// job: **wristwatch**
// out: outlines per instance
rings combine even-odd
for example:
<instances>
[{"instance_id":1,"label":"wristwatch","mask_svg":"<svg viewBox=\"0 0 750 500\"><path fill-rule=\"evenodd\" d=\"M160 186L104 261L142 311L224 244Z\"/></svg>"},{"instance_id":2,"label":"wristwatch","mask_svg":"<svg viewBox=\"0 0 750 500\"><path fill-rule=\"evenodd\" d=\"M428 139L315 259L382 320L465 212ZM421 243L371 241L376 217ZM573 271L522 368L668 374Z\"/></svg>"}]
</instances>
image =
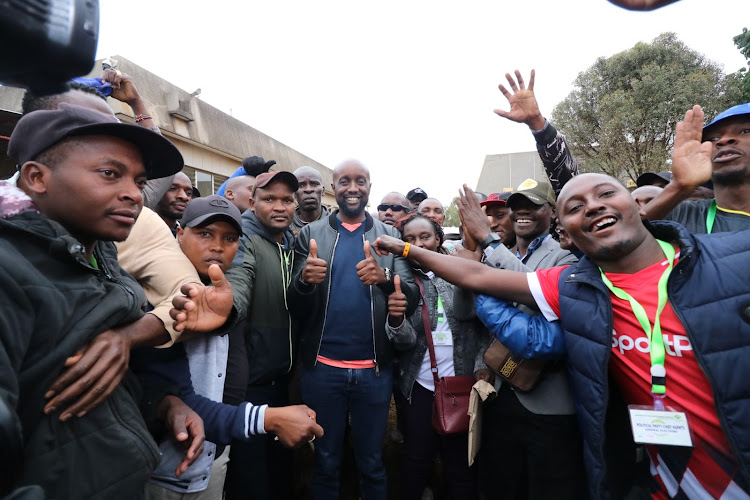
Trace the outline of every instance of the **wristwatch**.
<instances>
[{"instance_id":1,"label":"wristwatch","mask_svg":"<svg viewBox=\"0 0 750 500\"><path fill-rule=\"evenodd\" d=\"M480 242L480 245L483 250L485 249L493 243L498 242L498 243L501 241L499 236L494 232L490 232L490 234L484 239Z\"/></svg>"},{"instance_id":2,"label":"wristwatch","mask_svg":"<svg viewBox=\"0 0 750 500\"><path fill-rule=\"evenodd\" d=\"M388 268L384 268L384 271L387 283L391 283L393 280L393 275L392 271Z\"/></svg>"}]
</instances>

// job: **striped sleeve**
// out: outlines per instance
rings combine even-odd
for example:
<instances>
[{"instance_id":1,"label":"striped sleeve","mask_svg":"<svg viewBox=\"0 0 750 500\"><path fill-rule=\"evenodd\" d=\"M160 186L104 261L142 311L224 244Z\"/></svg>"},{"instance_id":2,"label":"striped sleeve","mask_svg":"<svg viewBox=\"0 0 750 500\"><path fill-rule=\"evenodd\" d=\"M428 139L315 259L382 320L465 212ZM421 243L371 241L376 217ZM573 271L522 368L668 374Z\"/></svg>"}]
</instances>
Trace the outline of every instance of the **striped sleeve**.
<instances>
[{"instance_id":1,"label":"striped sleeve","mask_svg":"<svg viewBox=\"0 0 750 500\"><path fill-rule=\"evenodd\" d=\"M245 437L248 438L252 435L257 435L266 434L266 431L264 427L265 412L268 407L268 404L257 406L247 402L245 409Z\"/></svg>"},{"instance_id":2,"label":"striped sleeve","mask_svg":"<svg viewBox=\"0 0 750 500\"><path fill-rule=\"evenodd\" d=\"M560 309L559 306L559 291L558 284L559 278L562 272L567 266L560 266L547 269L541 269L527 274L528 285L534 299L545 318L549 321L554 321L559 320Z\"/></svg>"}]
</instances>

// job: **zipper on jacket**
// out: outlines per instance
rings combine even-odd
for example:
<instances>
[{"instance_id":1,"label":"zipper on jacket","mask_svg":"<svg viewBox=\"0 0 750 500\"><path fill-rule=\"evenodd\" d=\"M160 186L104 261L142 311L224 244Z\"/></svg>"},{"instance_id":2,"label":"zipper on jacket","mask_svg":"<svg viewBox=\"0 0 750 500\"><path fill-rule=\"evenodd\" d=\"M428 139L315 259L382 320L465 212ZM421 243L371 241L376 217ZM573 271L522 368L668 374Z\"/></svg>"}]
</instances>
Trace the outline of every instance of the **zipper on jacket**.
<instances>
[{"instance_id":1,"label":"zipper on jacket","mask_svg":"<svg viewBox=\"0 0 750 500\"><path fill-rule=\"evenodd\" d=\"M339 240L339 234L336 230L336 237L331 253L329 261L329 267L328 271L329 277L327 293L325 306L324 313L324 319L319 340L319 344L313 366L317 364L319 354L322 343L323 331L325 327L327 319L327 314L330 297L330 293L332 278L332 271L333 261L335 254L336 247Z\"/></svg>"},{"instance_id":2,"label":"zipper on jacket","mask_svg":"<svg viewBox=\"0 0 750 500\"><path fill-rule=\"evenodd\" d=\"M108 280L119 285L127 292L131 299L136 300L136 293L123 281L111 274L105 259L103 257L98 249L98 244L94 249L93 254L96 259L99 269L94 268L91 266L97 274L104 277Z\"/></svg>"},{"instance_id":3,"label":"zipper on jacket","mask_svg":"<svg viewBox=\"0 0 750 500\"><path fill-rule=\"evenodd\" d=\"M277 241L277 247L279 251L280 263L282 275L282 283L285 308L287 312L288 322L289 357L289 365L287 373L291 372L293 365L293 353L292 330L292 322L288 307L287 296L287 290L293 279L292 274L294 259L294 251L289 252L291 261L289 263L284 255L284 251L280 244Z\"/></svg>"},{"instance_id":4,"label":"zipper on jacket","mask_svg":"<svg viewBox=\"0 0 750 500\"><path fill-rule=\"evenodd\" d=\"M374 300L372 288L373 285L369 285L368 289L370 294L371 316L371 327L372 335L373 353L374 357L373 359L375 366L375 371L376 377L380 377L379 365L378 367L376 345L375 332L374 309ZM366 240L366 234L363 234L363 247Z\"/></svg>"},{"instance_id":5,"label":"zipper on jacket","mask_svg":"<svg viewBox=\"0 0 750 500\"><path fill-rule=\"evenodd\" d=\"M597 491L600 498L606 497L603 489L607 466L605 450L606 428L606 420L608 416L609 392L609 375L608 365L611 355L611 337L613 329L613 313L609 291L600 286L596 282L586 279L570 279L575 277L575 272L566 279L566 283L577 283L591 286L599 293L604 294L605 300L609 302L610 306L609 311L607 341L605 345L609 346L606 352L602 369L604 376L604 386L606 390L603 403L604 413L604 418L600 427L601 434L605 439L601 440L599 451L601 459L602 469L595 482Z\"/></svg>"}]
</instances>

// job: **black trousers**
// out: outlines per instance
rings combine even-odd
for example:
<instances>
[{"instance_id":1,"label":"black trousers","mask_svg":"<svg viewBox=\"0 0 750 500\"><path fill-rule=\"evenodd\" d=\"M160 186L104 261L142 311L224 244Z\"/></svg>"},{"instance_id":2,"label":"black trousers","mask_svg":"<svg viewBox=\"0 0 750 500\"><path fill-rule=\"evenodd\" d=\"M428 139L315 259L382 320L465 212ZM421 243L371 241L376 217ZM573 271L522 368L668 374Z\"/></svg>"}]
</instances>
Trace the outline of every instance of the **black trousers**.
<instances>
[{"instance_id":1,"label":"black trousers","mask_svg":"<svg viewBox=\"0 0 750 500\"><path fill-rule=\"evenodd\" d=\"M503 384L496 399L484 403L482 423L482 445L480 451L479 473L480 495L481 499L578 500L587 498L582 453L582 441L575 415L539 415L532 413L523 406L507 384Z\"/></svg>"},{"instance_id":2,"label":"black trousers","mask_svg":"<svg viewBox=\"0 0 750 500\"><path fill-rule=\"evenodd\" d=\"M401 480L403 500L420 500L429 480L435 453L440 449L444 472L451 500L474 500L477 495L475 467L469 468L467 452L468 446L468 433L449 435L439 435L431 427L434 394L415 382L411 393L411 403L407 402L403 405L404 435L405 453L403 458Z\"/></svg>"},{"instance_id":3,"label":"black trousers","mask_svg":"<svg viewBox=\"0 0 750 500\"><path fill-rule=\"evenodd\" d=\"M249 441L233 440L231 444L230 457L225 484L226 500L284 500L292 498L293 476L292 464L293 458L292 450L284 447L279 441L275 441L273 435L260 435L252 437ZM246 400L256 405L267 404L272 407L288 406L288 391L286 382L271 385L247 387Z\"/></svg>"}]
</instances>

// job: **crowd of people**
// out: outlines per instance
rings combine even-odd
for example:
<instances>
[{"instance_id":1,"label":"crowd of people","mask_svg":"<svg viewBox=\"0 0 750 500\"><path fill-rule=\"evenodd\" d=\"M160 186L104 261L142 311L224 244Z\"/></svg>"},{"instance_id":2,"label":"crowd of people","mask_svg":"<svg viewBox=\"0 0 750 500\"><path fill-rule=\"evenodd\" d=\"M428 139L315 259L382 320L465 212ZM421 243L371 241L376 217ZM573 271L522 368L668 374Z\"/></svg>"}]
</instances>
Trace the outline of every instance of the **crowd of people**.
<instances>
[{"instance_id":1,"label":"crowd of people","mask_svg":"<svg viewBox=\"0 0 750 500\"><path fill-rule=\"evenodd\" d=\"M9 498L283 499L295 497L295 447L311 446L315 454L309 495L325 500L339 497L344 446L352 445L361 499L387 499L388 485L382 452L391 406L395 403L403 449L399 498L422 499L439 452L447 497L455 499L750 498L750 386L743 375L750 345L750 103L729 108L705 125L701 107L690 109L678 127L670 171L643 174L631 194L618 179L601 174L581 174L562 133L542 116L534 93L534 71L527 85L517 70L500 89L511 107L496 114L531 129L547 178L526 180L512 192L476 193L465 185L459 190L460 242L445 239L445 206L420 188L386 194L369 214L371 173L359 160L346 160L333 169L334 210L321 203L325 187L319 170L248 156L216 194L201 196L185 172L180 152L156 128L130 77L109 68L100 79L135 113L135 125L118 122L102 95L78 82L61 94L39 97L26 92L23 115L12 133L7 154L19 165L17 174L0 184L0 295L0 402L12 418L8 453L18 453L0 485ZM478 459L468 459L469 431L438 432L433 425L438 378L471 376L489 395L481 405ZM488 360L497 341L519 361L540 360L535 385L523 389Z\"/></svg>"}]
</instances>

